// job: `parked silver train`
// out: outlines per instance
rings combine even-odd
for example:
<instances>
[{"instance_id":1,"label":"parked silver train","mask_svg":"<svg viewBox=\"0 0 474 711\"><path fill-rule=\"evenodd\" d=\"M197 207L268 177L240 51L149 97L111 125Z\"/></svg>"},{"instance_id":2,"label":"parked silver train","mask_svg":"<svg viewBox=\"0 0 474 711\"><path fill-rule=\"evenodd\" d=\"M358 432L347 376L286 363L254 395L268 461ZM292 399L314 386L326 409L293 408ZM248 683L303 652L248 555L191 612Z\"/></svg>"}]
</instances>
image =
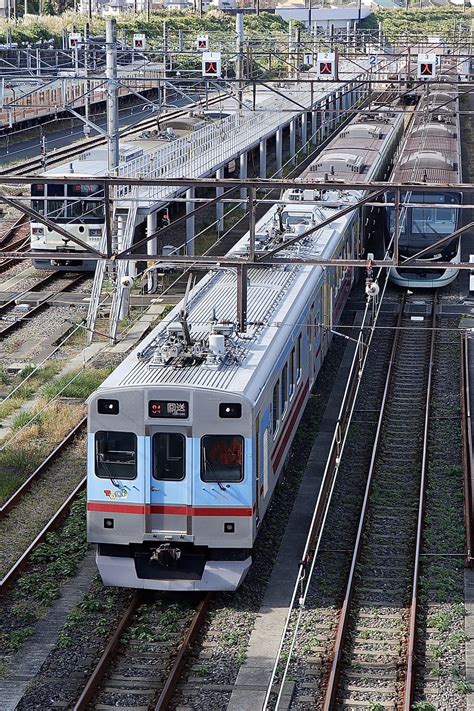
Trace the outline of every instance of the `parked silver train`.
<instances>
[{"instance_id":1,"label":"parked silver train","mask_svg":"<svg viewBox=\"0 0 474 711\"><path fill-rule=\"evenodd\" d=\"M88 421L88 541L98 544L97 563L104 584L158 590L236 590L250 567L254 542L286 459L310 393L331 341L333 324L337 323L355 277L353 268L324 268L302 264L248 269L248 306L246 330L241 333L237 324L237 282L234 268L213 269L124 361L90 398ZM257 249L263 253L311 229L338 211L341 200L348 205L365 194L361 191L340 189L338 182L385 180L392 166L392 158L403 132L403 114L387 108L353 119L301 175L301 188L283 193L284 205L274 205L256 225ZM362 226L366 216L360 208L340 217L280 254L327 258L362 256L365 250ZM249 238L247 233L230 252L235 255L248 254ZM334 190L318 190L318 181L334 180Z\"/></svg>"},{"instance_id":2,"label":"parked silver train","mask_svg":"<svg viewBox=\"0 0 474 711\"><path fill-rule=\"evenodd\" d=\"M427 266L414 269L399 267L390 270L390 279L398 285L410 288L434 288L446 286L457 277L458 271L455 267L446 270L434 269L431 265L432 261L460 262L460 238L456 237L444 244L436 244L460 227L462 210L457 207L462 203L462 193L447 191L441 186L462 182L461 150L459 114L459 100L457 87L449 84L438 83L427 87L428 91L421 96L413 119L401 148L391 179L395 183L416 183L415 188L401 192L401 202L405 204L400 211L399 250L400 259L412 257L422 250L431 248L420 257ZM395 224L395 208L387 207L387 225L389 234L393 235ZM423 191L423 183L440 184L439 193L428 193ZM394 202L394 192L385 194L387 202ZM418 207L405 207L411 203L417 203Z\"/></svg>"}]
</instances>

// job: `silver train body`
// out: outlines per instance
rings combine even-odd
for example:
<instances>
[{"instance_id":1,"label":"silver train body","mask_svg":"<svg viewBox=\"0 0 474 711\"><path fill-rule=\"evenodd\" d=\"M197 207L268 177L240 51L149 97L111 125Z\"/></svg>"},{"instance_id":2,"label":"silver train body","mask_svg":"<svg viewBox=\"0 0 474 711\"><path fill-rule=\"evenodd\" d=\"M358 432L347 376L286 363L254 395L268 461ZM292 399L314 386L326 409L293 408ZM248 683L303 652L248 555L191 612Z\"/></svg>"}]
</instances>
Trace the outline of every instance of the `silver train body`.
<instances>
[{"instance_id":1,"label":"silver train body","mask_svg":"<svg viewBox=\"0 0 474 711\"><path fill-rule=\"evenodd\" d=\"M69 234L96 249L100 247L105 221L104 185L100 177L107 174L107 148L99 146L85 151L73 161L58 165L42 173L31 186L31 198L32 208L66 230ZM137 174L149 174L152 168L154 155L176 139L188 135L205 127L210 123L220 123L220 118L212 119L207 116L190 116L161 121L161 131L146 131L138 137L120 145L120 156L119 173L130 172L131 166ZM95 271L96 261L76 258L86 250L80 245L66 238L53 228L33 219L30 224L31 230L31 249L33 265L38 269L65 271ZM46 184L44 178L60 178L71 177L90 178L90 183L65 184L53 182ZM61 251L62 255L56 259L44 256L43 253ZM137 227L147 218L139 213L136 220ZM66 252L71 252L71 260L64 256Z\"/></svg>"},{"instance_id":2,"label":"silver train body","mask_svg":"<svg viewBox=\"0 0 474 711\"><path fill-rule=\"evenodd\" d=\"M250 567L255 540L287 458L297 427L332 337L331 325L337 324L354 280L353 268L325 268L300 264L248 270L248 307L246 332L239 332L237 325L237 277L234 269L219 268L206 275L190 293L186 305L179 304L102 384L89 400L88 433L88 541L98 544L97 563L104 584L158 590L236 590ZM301 189L283 192L284 205L274 205L256 224L257 248L263 252L306 231L340 210L340 200L348 205L364 192L338 189L338 182L385 180L404 127L402 114L388 111L382 116L367 114L350 122L301 175ZM366 216L358 209L333 221L280 254L327 258L359 256L364 252L362 227ZM248 254L248 233L233 247L232 254ZM335 190L318 190L317 184L331 175Z\"/></svg>"},{"instance_id":3,"label":"silver train body","mask_svg":"<svg viewBox=\"0 0 474 711\"><path fill-rule=\"evenodd\" d=\"M457 86L449 84L437 83L429 86L428 93L421 96L412 121L403 143L390 182L416 183L422 186L423 182L440 184L439 193L428 193L418 186L400 193L403 203L419 203L418 207L403 207L400 211L400 228L399 251L400 259L411 257L432 244L433 249L421 257L427 266L415 269L390 269L390 279L399 286L411 288L434 288L443 287L454 281L458 274L457 268L442 270L429 267L433 261L460 262L460 237L455 238L442 246L436 246L436 242L457 230L460 225L462 211L456 207L462 203L462 193L444 191L442 185L462 182L461 150L459 112L459 99ZM387 227L389 235L393 234L395 222L394 207L387 209ZM393 202L394 193L386 193L387 201ZM430 204L446 204L446 207L429 207Z\"/></svg>"}]
</instances>

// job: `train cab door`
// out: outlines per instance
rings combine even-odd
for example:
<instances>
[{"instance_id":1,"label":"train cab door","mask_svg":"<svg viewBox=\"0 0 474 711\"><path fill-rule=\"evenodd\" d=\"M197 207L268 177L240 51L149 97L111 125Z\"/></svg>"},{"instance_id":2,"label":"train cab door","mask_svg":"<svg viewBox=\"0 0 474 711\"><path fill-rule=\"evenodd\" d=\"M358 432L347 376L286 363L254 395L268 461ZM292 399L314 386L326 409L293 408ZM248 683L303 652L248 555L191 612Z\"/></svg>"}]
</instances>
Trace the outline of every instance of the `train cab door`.
<instances>
[{"instance_id":1,"label":"train cab door","mask_svg":"<svg viewBox=\"0 0 474 711\"><path fill-rule=\"evenodd\" d=\"M148 535L154 532L177 534L188 534L188 508L190 484L190 477L186 471L191 471L190 462L191 453L190 440L186 428L180 428L152 427L150 433L151 446L150 451L149 501L150 505L146 526Z\"/></svg>"}]
</instances>

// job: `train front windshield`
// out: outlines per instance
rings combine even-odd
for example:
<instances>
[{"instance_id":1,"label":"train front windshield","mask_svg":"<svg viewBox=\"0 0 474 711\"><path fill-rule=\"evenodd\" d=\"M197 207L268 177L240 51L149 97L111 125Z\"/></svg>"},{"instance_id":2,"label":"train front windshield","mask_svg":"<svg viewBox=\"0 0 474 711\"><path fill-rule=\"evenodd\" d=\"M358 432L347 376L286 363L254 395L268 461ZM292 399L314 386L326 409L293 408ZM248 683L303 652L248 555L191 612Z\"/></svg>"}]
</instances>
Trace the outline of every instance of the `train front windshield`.
<instances>
[{"instance_id":1,"label":"train front windshield","mask_svg":"<svg viewBox=\"0 0 474 711\"><path fill-rule=\"evenodd\" d=\"M401 195L401 202L440 204L446 204L446 207L420 207L408 208L402 205L400 211L399 251L404 256L411 256L455 231L457 228L460 211L452 206L460 204L460 196L453 193L442 194L420 193L412 194L408 197L406 193ZM395 207L387 207L389 236L393 237L395 226ZM452 251L452 245L444 245L443 249L435 248L436 255L447 250ZM394 195L388 195L388 202L394 202ZM433 255L428 254L423 258L428 258Z\"/></svg>"},{"instance_id":2,"label":"train front windshield","mask_svg":"<svg viewBox=\"0 0 474 711\"><path fill-rule=\"evenodd\" d=\"M79 184L71 184L67 185L50 183L51 184L36 183L31 185L32 208L42 215L46 216L53 221L69 223L73 222L88 223L98 223L103 222L105 217L104 208L104 187L101 183Z\"/></svg>"}]
</instances>

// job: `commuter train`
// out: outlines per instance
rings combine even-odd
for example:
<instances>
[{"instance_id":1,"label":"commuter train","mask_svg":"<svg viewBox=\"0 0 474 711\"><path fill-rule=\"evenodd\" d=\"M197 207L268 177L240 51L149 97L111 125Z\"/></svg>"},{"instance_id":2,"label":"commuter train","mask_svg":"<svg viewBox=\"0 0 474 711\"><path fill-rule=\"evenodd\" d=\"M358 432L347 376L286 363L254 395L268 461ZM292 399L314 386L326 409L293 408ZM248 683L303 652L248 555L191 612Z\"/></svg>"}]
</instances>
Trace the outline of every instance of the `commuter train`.
<instances>
[{"instance_id":1,"label":"commuter train","mask_svg":"<svg viewBox=\"0 0 474 711\"><path fill-rule=\"evenodd\" d=\"M65 107L72 105L77 112L84 109L87 95L89 101L89 105L93 111L106 102L107 90L104 78L87 79L83 76L78 76L82 70L61 69L57 78L50 81L45 85L44 80L39 79L26 82L18 81L14 77L5 79L4 96L0 111L0 130L21 126L25 127L36 123L40 118L44 120L71 116ZM157 92L157 84L156 79L165 76L164 64L146 63L142 61L118 67L118 77L127 79L117 87L118 96L122 100L135 98L133 92ZM95 77L102 72L94 72Z\"/></svg>"},{"instance_id":2,"label":"commuter train","mask_svg":"<svg viewBox=\"0 0 474 711\"><path fill-rule=\"evenodd\" d=\"M237 323L237 277L235 268L217 268L210 271L88 399L88 541L98 544L97 562L104 584L136 588L184 591L237 589L251 565L254 542L289 453L292 441L332 336L332 325L337 323L354 280L353 268L326 268L301 264L248 269L248 309L245 329ZM351 121L300 176L301 188L285 191L279 204L273 206L256 224L256 245L260 255L300 235L301 241L288 246L278 256L315 258L360 257L365 251L363 226L367 216L360 207L318 230L317 225L364 195L363 191L341 189L337 184L386 179L403 132L403 114L381 106ZM248 233L231 249L230 256L249 254ZM334 189L317 188L321 181L334 181Z\"/></svg>"},{"instance_id":3,"label":"commuter train","mask_svg":"<svg viewBox=\"0 0 474 711\"><path fill-rule=\"evenodd\" d=\"M32 208L67 230L71 235L94 248L100 247L105 220L104 185L99 178L107 173L107 147L100 146L85 151L74 160L45 171L31 187L31 200ZM200 115L187 115L161 120L159 129L145 131L137 137L120 144L119 173L130 173L132 166L136 175L150 173L156 165L155 155L173 141L205 127L210 123L218 123L223 119ZM82 247L53 229L38 221L31 220L31 249L33 265L38 269L54 269L60 271L94 271L96 264L95 260L62 259L42 258L42 252L49 251L71 252L75 255L84 251ZM43 178L62 178L75 176L79 178L92 178L90 183L65 184L50 182L46 184ZM137 218L137 226L146 218L140 214Z\"/></svg>"},{"instance_id":4,"label":"commuter train","mask_svg":"<svg viewBox=\"0 0 474 711\"><path fill-rule=\"evenodd\" d=\"M399 248L400 260L411 257L429 247L433 247L421 257L426 266L414 269L400 267L390 269L390 279L398 285L410 288L430 288L446 286L457 277L459 271L455 268L442 270L433 268L430 263L437 261L456 263L460 261L460 238L457 237L442 245L435 244L459 228L462 210L456 207L462 203L462 193L444 191L442 185L462 182L461 151L459 113L459 100L457 87L450 84L436 83L427 87L428 91L421 96L413 119L402 146L391 177L391 183L415 183L415 187L401 191L402 207L400 211ZM393 235L395 224L395 207L387 207L387 226L389 237ZM440 184L440 192L433 193L423 192L422 183ZM394 192L387 192L386 197L387 202L394 202ZM409 207L410 203L417 203L418 207Z\"/></svg>"}]
</instances>

